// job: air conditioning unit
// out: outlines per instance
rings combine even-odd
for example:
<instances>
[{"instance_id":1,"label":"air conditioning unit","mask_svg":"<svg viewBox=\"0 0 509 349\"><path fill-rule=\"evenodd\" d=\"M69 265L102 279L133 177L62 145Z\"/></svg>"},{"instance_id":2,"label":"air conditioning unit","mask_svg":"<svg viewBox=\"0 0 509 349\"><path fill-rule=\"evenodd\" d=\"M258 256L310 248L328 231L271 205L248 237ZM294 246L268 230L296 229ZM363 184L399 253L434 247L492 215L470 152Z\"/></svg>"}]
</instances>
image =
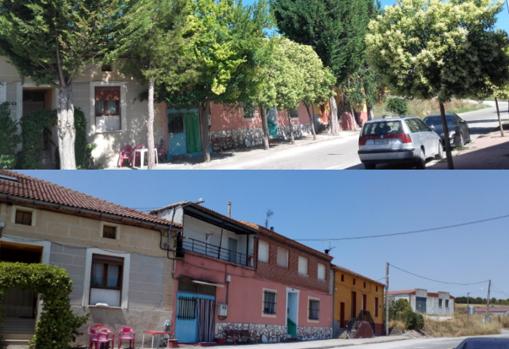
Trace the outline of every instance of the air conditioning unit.
<instances>
[{"instance_id":1,"label":"air conditioning unit","mask_svg":"<svg viewBox=\"0 0 509 349\"><path fill-rule=\"evenodd\" d=\"M227 317L228 315L228 305L226 304L219 304L218 307L218 316L223 317Z\"/></svg>"}]
</instances>

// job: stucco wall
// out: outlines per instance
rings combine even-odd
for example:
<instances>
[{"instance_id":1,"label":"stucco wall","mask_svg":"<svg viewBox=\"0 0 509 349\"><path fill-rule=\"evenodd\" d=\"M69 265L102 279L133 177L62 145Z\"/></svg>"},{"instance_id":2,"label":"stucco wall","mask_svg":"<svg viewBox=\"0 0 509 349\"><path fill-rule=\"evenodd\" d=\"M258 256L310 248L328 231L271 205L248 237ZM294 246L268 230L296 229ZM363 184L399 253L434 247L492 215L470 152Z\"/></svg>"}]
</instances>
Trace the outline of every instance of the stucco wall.
<instances>
[{"instance_id":1,"label":"stucco wall","mask_svg":"<svg viewBox=\"0 0 509 349\"><path fill-rule=\"evenodd\" d=\"M369 280L342 270L336 270L334 284L335 284L334 301L334 319L338 326L340 321L340 307L341 303L345 303L345 314L344 318L346 323L351 320L352 306L352 292L356 292L356 316L363 308L363 295L366 295L367 304L366 308L370 313L378 329L381 329L384 322L384 287ZM375 303L375 298L378 298L378 316L376 316Z\"/></svg>"}]
</instances>

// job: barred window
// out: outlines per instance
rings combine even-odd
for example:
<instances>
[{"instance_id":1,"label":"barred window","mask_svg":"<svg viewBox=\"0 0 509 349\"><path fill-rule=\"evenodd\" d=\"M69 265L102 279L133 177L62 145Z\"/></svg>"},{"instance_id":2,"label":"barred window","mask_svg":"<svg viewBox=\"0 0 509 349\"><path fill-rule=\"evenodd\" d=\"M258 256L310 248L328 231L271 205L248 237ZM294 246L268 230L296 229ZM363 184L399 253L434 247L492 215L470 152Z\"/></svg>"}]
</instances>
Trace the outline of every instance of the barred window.
<instances>
[{"instance_id":1,"label":"barred window","mask_svg":"<svg viewBox=\"0 0 509 349\"><path fill-rule=\"evenodd\" d=\"M320 301L318 300L310 299L309 302L309 320L319 320Z\"/></svg>"},{"instance_id":2,"label":"barred window","mask_svg":"<svg viewBox=\"0 0 509 349\"><path fill-rule=\"evenodd\" d=\"M263 310L263 314L268 315L275 315L276 313L276 293L272 291L264 291L264 296L263 305L264 303Z\"/></svg>"},{"instance_id":3,"label":"barred window","mask_svg":"<svg viewBox=\"0 0 509 349\"><path fill-rule=\"evenodd\" d=\"M17 224L31 226L32 224L32 212L30 211L17 209L15 215L15 223Z\"/></svg>"}]
</instances>

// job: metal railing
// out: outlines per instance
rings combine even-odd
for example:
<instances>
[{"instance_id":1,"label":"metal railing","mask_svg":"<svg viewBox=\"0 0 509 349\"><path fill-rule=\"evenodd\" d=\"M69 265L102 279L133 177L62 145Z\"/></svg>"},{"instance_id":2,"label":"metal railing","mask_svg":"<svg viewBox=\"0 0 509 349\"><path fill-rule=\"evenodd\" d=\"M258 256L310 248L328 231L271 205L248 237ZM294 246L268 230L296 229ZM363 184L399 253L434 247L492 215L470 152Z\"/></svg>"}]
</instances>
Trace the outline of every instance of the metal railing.
<instances>
[{"instance_id":1,"label":"metal railing","mask_svg":"<svg viewBox=\"0 0 509 349\"><path fill-rule=\"evenodd\" d=\"M182 243L182 247L184 251L189 251L235 264L244 266L253 267L253 260L252 256L222 247L215 245L202 241L190 238L183 238Z\"/></svg>"}]
</instances>

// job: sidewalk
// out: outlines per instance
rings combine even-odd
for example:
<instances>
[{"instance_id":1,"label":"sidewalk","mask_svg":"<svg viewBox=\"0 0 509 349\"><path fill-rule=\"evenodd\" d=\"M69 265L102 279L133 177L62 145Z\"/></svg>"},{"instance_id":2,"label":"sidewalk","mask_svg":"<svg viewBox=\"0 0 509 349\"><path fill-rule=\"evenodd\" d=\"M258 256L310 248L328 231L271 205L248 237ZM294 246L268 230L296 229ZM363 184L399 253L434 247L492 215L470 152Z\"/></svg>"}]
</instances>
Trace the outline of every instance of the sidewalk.
<instances>
[{"instance_id":1,"label":"sidewalk","mask_svg":"<svg viewBox=\"0 0 509 349\"><path fill-rule=\"evenodd\" d=\"M470 170L491 169L495 170L500 169L509 169L509 130L506 130L505 137L501 137L500 131L495 131L479 137L472 143L467 145L466 148L455 152L454 159L456 169ZM447 169L447 161L443 161L430 167L432 169Z\"/></svg>"},{"instance_id":2,"label":"sidewalk","mask_svg":"<svg viewBox=\"0 0 509 349\"><path fill-rule=\"evenodd\" d=\"M341 132L339 136L333 136L325 134L317 135L317 139L313 140L312 136L308 136L304 138L296 140L293 145L287 142L272 144L270 150L265 150L260 147L227 151L213 155L212 161L208 163L195 163L187 161L172 163L159 164L156 168L158 170L217 169L227 168L230 169L240 169L246 166L252 166L265 161L269 158L275 160L279 158L285 158L290 155L298 154L307 152L312 148L329 145L333 143L341 143L358 137L358 132Z\"/></svg>"},{"instance_id":3,"label":"sidewalk","mask_svg":"<svg viewBox=\"0 0 509 349\"><path fill-rule=\"evenodd\" d=\"M242 345L247 349L328 349L361 345L387 343L414 339L414 337L407 335L402 335L400 336L377 337L365 339L335 339L315 341L280 343L262 344ZM228 346L214 346L213 349L230 349L238 346L226 345ZM188 348L200 348L202 347L181 345L179 347Z\"/></svg>"}]
</instances>

